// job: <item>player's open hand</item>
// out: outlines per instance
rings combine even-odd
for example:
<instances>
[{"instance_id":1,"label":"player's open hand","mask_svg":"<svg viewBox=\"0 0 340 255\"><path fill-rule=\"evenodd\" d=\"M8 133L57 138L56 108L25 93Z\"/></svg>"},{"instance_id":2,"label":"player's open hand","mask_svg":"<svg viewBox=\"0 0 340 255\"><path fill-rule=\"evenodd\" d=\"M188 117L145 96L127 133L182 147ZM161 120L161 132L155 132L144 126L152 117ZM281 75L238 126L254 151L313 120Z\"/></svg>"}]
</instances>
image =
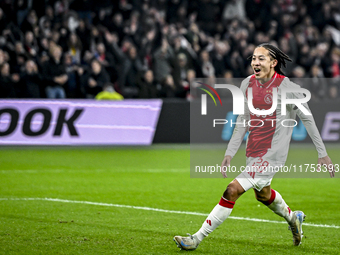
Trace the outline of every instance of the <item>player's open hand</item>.
<instances>
[{"instance_id":1,"label":"player's open hand","mask_svg":"<svg viewBox=\"0 0 340 255\"><path fill-rule=\"evenodd\" d=\"M227 173L226 168L230 166L230 164L232 157L228 155L226 156L225 156L222 162L221 167L221 172L224 178L227 178Z\"/></svg>"},{"instance_id":2,"label":"player's open hand","mask_svg":"<svg viewBox=\"0 0 340 255\"><path fill-rule=\"evenodd\" d=\"M330 174L330 177L333 178L334 176L335 171L334 170L334 166L329 156L324 156L326 157L320 158L318 160L318 169L317 169L319 173L321 170L321 166L325 166L328 170Z\"/></svg>"}]
</instances>

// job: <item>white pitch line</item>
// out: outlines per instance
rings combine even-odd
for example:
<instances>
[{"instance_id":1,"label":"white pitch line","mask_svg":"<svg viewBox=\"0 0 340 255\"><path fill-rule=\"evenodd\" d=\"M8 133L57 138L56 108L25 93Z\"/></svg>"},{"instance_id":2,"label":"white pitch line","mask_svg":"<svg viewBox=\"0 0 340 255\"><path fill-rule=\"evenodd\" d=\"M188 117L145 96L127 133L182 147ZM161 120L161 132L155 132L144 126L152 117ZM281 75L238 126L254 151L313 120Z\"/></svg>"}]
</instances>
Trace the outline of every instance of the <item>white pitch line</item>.
<instances>
[{"instance_id":1,"label":"white pitch line","mask_svg":"<svg viewBox=\"0 0 340 255\"><path fill-rule=\"evenodd\" d=\"M146 207L127 205L117 204L105 203L86 201L68 200L64 199L52 198L0 198L0 201L6 201L10 200L21 201L47 201L67 203L96 205L111 207L127 208L141 210L161 212L167 213L180 214L191 215L204 216L208 216L208 214L204 213L184 211L179 211L162 209L156 208ZM230 216L227 218L238 220L258 222L274 223L281 224L288 224L283 221L276 221L261 219L245 217ZM319 224L309 223L305 223L302 225L307 226L316 227L340 229L340 226L334 225Z\"/></svg>"},{"instance_id":2,"label":"white pitch line","mask_svg":"<svg viewBox=\"0 0 340 255\"><path fill-rule=\"evenodd\" d=\"M98 172L106 172L111 170L104 169L52 169L47 169L41 170L29 169L25 170L15 169L13 170L0 170L0 174L25 174L46 173L51 173L72 172L93 172L91 173ZM189 170L186 168L173 168L171 169L140 169L137 171L131 171L133 172L137 172L142 173L140 172L151 173L183 173ZM125 168L125 169L116 170L118 169L112 169L112 171L116 172L123 172L125 173L131 170Z\"/></svg>"},{"instance_id":3,"label":"white pitch line","mask_svg":"<svg viewBox=\"0 0 340 255\"><path fill-rule=\"evenodd\" d=\"M49 172L58 173L65 172L65 170L63 169L57 169L41 170L28 169L26 170L0 170L0 174L10 174L21 173L25 174L32 173L51 173Z\"/></svg>"}]
</instances>

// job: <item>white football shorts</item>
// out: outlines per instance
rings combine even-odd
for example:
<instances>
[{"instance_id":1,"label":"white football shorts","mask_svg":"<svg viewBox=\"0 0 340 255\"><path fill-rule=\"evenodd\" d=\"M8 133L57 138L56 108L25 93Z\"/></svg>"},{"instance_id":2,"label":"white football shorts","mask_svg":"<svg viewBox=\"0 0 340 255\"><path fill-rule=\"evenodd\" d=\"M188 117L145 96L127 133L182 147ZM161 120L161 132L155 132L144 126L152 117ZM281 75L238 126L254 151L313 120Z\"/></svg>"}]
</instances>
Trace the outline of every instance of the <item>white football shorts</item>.
<instances>
[{"instance_id":1,"label":"white football shorts","mask_svg":"<svg viewBox=\"0 0 340 255\"><path fill-rule=\"evenodd\" d=\"M245 191L246 191L252 188L256 189L257 191L261 191L265 187L271 184L272 178L274 177L275 173L279 171L285 165L281 162L279 163L268 159L264 156L265 157L248 157L246 161L246 166L241 169L242 173L238 175L235 179L238 181Z\"/></svg>"}]
</instances>

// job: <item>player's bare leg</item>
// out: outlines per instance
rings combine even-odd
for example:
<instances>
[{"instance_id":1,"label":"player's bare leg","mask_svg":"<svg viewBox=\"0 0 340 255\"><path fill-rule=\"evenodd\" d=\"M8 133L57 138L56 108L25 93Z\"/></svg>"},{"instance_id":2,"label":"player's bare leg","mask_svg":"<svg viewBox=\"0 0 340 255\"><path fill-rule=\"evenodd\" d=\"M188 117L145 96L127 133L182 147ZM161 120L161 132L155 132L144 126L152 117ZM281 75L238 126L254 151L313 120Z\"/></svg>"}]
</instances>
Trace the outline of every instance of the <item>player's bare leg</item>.
<instances>
[{"instance_id":1,"label":"player's bare leg","mask_svg":"<svg viewBox=\"0 0 340 255\"><path fill-rule=\"evenodd\" d=\"M204 222L201 228L193 235L189 235L188 237L176 236L173 239L179 248L186 250L192 250L196 249L201 241L212 232L221 224L228 218L234 206L235 202L245 191L236 179L230 183L225 191L222 196L220 202L216 205L207 218Z\"/></svg>"},{"instance_id":2,"label":"player's bare leg","mask_svg":"<svg viewBox=\"0 0 340 255\"><path fill-rule=\"evenodd\" d=\"M282 197L278 192L270 188L270 186L266 186L260 191L255 190L254 188L256 199L261 202L265 205L275 213L284 218L288 223L293 235L293 241L296 246L301 245L301 240L303 236L302 227L302 223L306 216L302 211L294 211L293 213Z\"/></svg>"}]
</instances>

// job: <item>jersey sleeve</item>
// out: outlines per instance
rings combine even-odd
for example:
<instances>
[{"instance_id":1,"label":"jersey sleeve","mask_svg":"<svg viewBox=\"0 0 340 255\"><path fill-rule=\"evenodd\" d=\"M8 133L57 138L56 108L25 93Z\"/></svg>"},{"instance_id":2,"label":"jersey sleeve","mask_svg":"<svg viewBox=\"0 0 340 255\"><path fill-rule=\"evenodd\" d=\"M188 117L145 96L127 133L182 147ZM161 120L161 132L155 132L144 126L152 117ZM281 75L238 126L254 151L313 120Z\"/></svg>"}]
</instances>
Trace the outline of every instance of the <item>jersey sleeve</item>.
<instances>
[{"instance_id":1,"label":"jersey sleeve","mask_svg":"<svg viewBox=\"0 0 340 255\"><path fill-rule=\"evenodd\" d=\"M242 142L245 135L248 130L248 124L247 124L250 118L250 113L247 102L246 93L245 93L249 83L249 78L243 81L240 88L242 91L244 98L244 114L238 116L236 121L235 126L232 137L231 138L228 144L227 151L226 149L225 156L227 156L228 155L232 157L236 154Z\"/></svg>"},{"instance_id":2,"label":"jersey sleeve","mask_svg":"<svg viewBox=\"0 0 340 255\"><path fill-rule=\"evenodd\" d=\"M307 131L315 146L318 153L318 157L321 158L327 156L327 152L324 144L321 137L316 125L313 115L307 115L300 110L297 106L293 105L287 105L287 108L292 111L295 111L298 116L303 123ZM287 93L287 97L292 99L294 98L298 99L306 97L302 94L304 93L293 92L291 93ZM303 106L307 109L310 114L312 112L311 111L307 103L303 103L302 106ZM293 83L295 85L294 88L299 88L301 87Z\"/></svg>"}]
</instances>

